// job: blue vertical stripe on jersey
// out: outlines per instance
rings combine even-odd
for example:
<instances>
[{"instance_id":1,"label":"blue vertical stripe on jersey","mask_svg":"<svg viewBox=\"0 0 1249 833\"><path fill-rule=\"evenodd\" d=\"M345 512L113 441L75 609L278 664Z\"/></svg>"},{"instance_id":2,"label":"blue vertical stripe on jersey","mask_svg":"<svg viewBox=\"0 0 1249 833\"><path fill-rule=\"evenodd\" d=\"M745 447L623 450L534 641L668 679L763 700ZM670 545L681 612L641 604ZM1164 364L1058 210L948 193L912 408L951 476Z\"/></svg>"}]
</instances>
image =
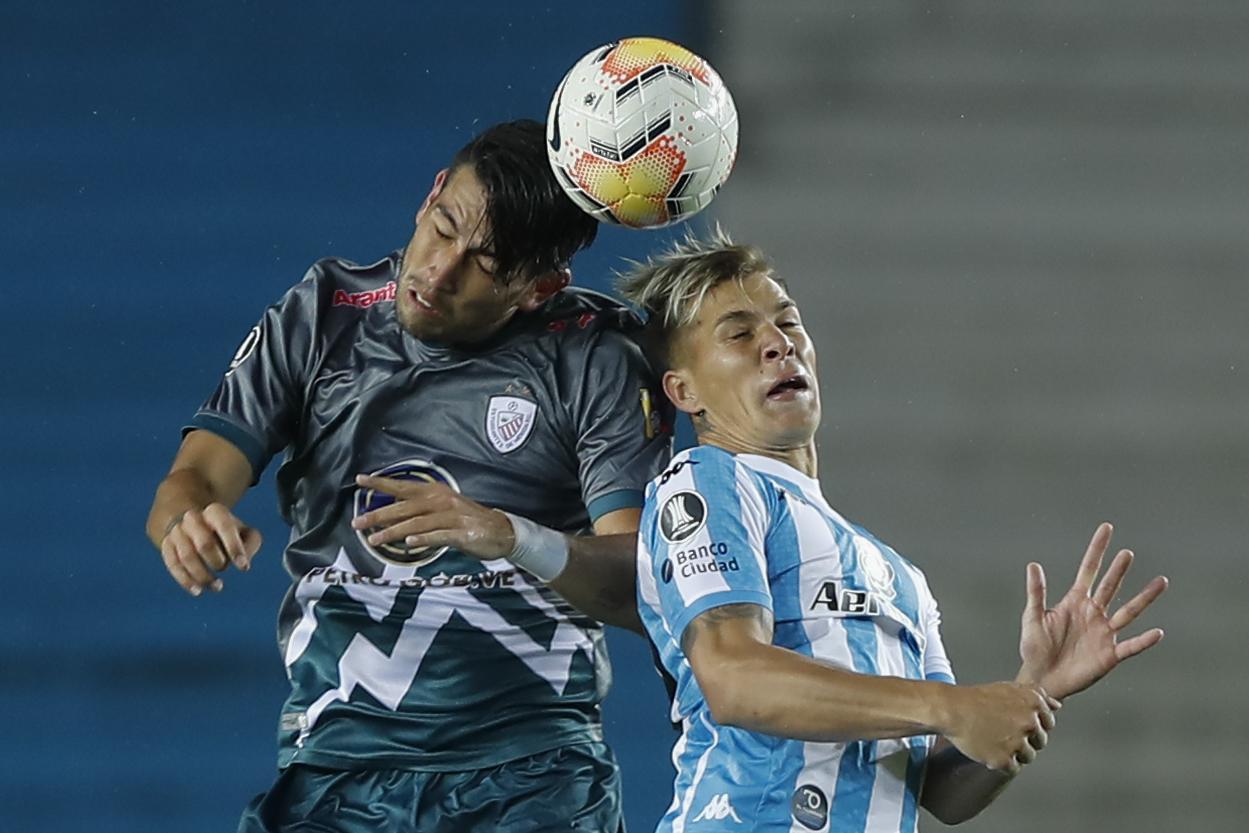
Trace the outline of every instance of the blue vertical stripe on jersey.
<instances>
[{"instance_id":1,"label":"blue vertical stripe on jersey","mask_svg":"<svg viewBox=\"0 0 1249 833\"><path fill-rule=\"evenodd\" d=\"M915 833L917 828L918 800L922 788L926 767L928 740L924 735L908 738L909 755L905 777L906 789L899 826L899 833ZM923 676L919 655L908 650L903 652L908 678L922 680Z\"/></svg>"},{"instance_id":2,"label":"blue vertical stripe on jersey","mask_svg":"<svg viewBox=\"0 0 1249 833\"><path fill-rule=\"evenodd\" d=\"M861 833L865 830L876 776L875 741L849 742L839 765L831 808L829 829L844 833ZM843 619L855 671L864 674L874 675L878 673L876 659L878 644L875 621L868 619ZM843 547L843 559L847 556Z\"/></svg>"}]
</instances>

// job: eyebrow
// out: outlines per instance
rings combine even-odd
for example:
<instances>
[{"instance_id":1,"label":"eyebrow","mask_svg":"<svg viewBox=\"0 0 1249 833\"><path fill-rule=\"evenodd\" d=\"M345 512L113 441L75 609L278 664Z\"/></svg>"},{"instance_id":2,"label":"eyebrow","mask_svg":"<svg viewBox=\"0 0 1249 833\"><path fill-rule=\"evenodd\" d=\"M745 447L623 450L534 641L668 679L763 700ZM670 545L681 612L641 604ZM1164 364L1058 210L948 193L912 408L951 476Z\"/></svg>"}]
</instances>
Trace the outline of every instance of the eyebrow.
<instances>
[{"instance_id":1,"label":"eyebrow","mask_svg":"<svg viewBox=\"0 0 1249 833\"><path fill-rule=\"evenodd\" d=\"M434 203L433 208L443 216L451 225L454 233L461 233L456 219L446 207L440 203ZM467 248L465 253L492 258L497 258L492 246L486 247L481 245Z\"/></svg>"},{"instance_id":2,"label":"eyebrow","mask_svg":"<svg viewBox=\"0 0 1249 833\"><path fill-rule=\"evenodd\" d=\"M725 323L732 322L740 322L744 323L755 318L755 313L751 311L738 309L740 310L732 310L720 316L714 323L713 328L717 328ZM791 299L785 298L776 305L774 312L779 313L792 308L796 308L796 303Z\"/></svg>"}]
</instances>

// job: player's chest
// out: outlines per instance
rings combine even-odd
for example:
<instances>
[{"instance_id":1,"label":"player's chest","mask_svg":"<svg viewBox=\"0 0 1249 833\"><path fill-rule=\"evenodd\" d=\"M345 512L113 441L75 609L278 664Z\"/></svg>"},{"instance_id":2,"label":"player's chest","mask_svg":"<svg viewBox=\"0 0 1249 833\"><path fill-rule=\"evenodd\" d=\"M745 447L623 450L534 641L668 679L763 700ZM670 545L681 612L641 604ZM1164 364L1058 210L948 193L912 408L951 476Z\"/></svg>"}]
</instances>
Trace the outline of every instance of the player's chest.
<instances>
[{"instance_id":1,"label":"player's chest","mask_svg":"<svg viewBox=\"0 0 1249 833\"><path fill-rule=\"evenodd\" d=\"M492 362L434 362L423 364L377 361L366 366L328 363L313 380L305 416L308 445L331 455L348 453L361 465L385 465L415 456L458 461L500 469L565 466L569 455L565 417L543 377L522 357L504 357Z\"/></svg>"}]
</instances>

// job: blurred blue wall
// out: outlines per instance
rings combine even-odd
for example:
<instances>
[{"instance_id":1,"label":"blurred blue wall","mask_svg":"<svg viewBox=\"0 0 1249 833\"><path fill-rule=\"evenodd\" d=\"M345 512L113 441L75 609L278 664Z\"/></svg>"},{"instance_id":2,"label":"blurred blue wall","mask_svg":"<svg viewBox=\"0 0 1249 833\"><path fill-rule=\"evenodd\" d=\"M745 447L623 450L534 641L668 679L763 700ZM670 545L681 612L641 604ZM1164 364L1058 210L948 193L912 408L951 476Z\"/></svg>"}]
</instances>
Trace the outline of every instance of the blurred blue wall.
<instances>
[{"instance_id":1,"label":"blurred blue wall","mask_svg":"<svg viewBox=\"0 0 1249 833\"><path fill-rule=\"evenodd\" d=\"M493 122L518 117L544 118L550 94L566 68L593 46L625 35L655 34L689 42L698 29L690 6L651 0L614 5L487 2L468 3L38 3L9 1L0 24L0 253L3 257L3 395L0 399L4 601L0 608L0 831L232 831L242 808L275 774L275 719L287 687L273 637L276 606L288 580L278 561L284 534L268 478L238 509L265 532L267 544L252 574L227 576L222 595L192 600L173 584L141 532L150 497L178 444L178 429L212 388L238 342L261 312L317 258L330 253L368 262L402 244L434 172L472 133ZM634 832L650 829L671 795L664 694L641 639L615 635L616 689L606 708L608 727L625 771L627 818ZM639 257L666 237L604 229L598 244L575 263L579 284L601 287L622 255Z\"/></svg>"}]
</instances>

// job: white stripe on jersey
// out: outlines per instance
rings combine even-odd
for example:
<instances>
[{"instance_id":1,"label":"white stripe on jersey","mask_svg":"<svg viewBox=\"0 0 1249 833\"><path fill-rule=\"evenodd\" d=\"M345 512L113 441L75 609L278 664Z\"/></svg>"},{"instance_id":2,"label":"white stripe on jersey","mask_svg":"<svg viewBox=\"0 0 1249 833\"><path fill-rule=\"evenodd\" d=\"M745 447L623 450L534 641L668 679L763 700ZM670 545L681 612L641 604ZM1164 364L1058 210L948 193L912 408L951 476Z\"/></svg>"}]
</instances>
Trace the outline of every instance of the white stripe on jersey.
<instances>
[{"instance_id":1,"label":"white stripe on jersey","mask_svg":"<svg viewBox=\"0 0 1249 833\"><path fill-rule=\"evenodd\" d=\"M710 732L712 740L698 760L693 777L681 801L681 813L673 820L671 828L672 833L683 833L698 788L706 772L708 763L719 744L719 729L704 713L700 713L699 717ZM683 735L683 739L688 733L688 726L686 731Z\"/></svg>"}]
</instances>

